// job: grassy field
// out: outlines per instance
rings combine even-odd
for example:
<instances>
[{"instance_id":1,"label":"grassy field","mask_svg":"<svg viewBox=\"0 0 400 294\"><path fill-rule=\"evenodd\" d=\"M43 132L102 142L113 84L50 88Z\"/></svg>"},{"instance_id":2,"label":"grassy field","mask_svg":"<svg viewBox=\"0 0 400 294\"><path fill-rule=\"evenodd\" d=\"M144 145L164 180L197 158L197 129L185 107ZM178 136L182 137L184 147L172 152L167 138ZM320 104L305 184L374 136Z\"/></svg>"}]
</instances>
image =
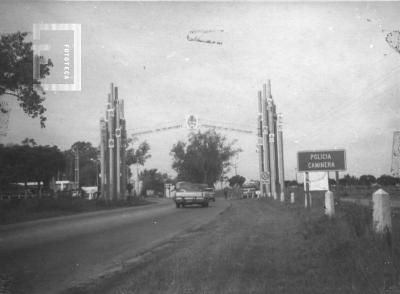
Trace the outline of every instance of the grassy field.
<instances>
[{"instance_id":1,"label":"grassy field","mask_svg":"<svg viewBox=\"0 0 400 294\"><path fill-rule=\"evenodd\" d=\"M341 197L362 198L371 198L373 193L379 189L381 188L386 191L390 195L392 199L396 199L400 200L400 187L396 186L384 186L386 187L374 186L370 187L364 186L347 186L349 187L342 186L341 188L340 186L338 193Z\"/></svg>"},{"instance_id":2,"label":"grassy field","mask_svg":"<svg viewBox=\"0 0 400 294\"><path fill-rule=\"evenodd\" d=\"M371 232L371 210L351 204L337 204L337 214L335 220L330 220L323 216L323 200L315 194L314 207L311 211L302 208L302 201L294 205L280 203L269 199L232 200L230 208L209 224L169 242L160 248L143 257L133 265L127 266L123 272L113 275L79 288L72 289L66 293L240 293L364 293L380 293L389 273L396 284L399 270L400 242L398 234L400 227L400 216L394 213L392 248L389 255L384 241ZM389 256L392 263L384 266Z\"/></svg>"},{"instance_id":3,"label":"grassy field","mask_svg":"<svg viewBox=\"0 0 400 294\"><path fill-rule=\"evenodd\" d=\"M35 198L33 199L14 199L10 201L0 201L0 224L8 224L45 218L86 212L132 206L143 205L151 203L150 201L136 199L129 201L109 202L109 203L99 200L92 200L77 198L79 199L63 198Z\"/></svg>"}]
</instances>

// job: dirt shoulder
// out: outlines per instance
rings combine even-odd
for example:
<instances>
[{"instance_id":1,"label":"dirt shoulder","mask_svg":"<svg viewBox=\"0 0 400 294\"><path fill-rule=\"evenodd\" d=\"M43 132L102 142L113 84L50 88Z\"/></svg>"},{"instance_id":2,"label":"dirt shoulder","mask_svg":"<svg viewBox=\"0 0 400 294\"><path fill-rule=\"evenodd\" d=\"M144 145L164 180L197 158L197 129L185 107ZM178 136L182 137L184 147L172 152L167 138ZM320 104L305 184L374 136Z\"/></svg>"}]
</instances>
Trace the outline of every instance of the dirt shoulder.
<instances>
[{"instance_id":1,"label":"dirt shoulder","mask_svg":"<svg viewBox=\"0 0 400 294\"><path fill-rule=\"evenodd\" d=\"M78 289L72 289L67 293L294 293L376 293L375 289L368 290L371 285L365 284L365 278L357 273L357 266L348 255L355 252L343 228L343 236L338 235L340 225L335 223L335 229L318 225L318 221L321 216L321 212L311 212L266 200L248 199L232 201L232 205L215 220L207 225L171 241L159 248L138 259L138 263L128 267L122 272ZM336 238L333 243L330 238Z\"/></svg>"}]
</instances>

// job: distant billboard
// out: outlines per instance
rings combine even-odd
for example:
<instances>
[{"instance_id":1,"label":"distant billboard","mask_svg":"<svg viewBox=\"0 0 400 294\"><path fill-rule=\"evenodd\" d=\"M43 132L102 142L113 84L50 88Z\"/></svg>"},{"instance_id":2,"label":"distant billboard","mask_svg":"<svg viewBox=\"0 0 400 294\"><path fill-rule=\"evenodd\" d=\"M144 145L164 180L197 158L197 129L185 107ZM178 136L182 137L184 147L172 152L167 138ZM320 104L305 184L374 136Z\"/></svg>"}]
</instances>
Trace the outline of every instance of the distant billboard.
<instances>
[{"instance_id":1,"label":"distant billboard","mask_svg":"<svg viewBox=\"0 0 400 294\"><path fill-rule=\"evenodd\" d=\"M301 172L324 171L342 171L346 170L346 161L345 150L320 150L316 151L302 151L298 152L298 171Z\"/></svg>"}]
</instances>

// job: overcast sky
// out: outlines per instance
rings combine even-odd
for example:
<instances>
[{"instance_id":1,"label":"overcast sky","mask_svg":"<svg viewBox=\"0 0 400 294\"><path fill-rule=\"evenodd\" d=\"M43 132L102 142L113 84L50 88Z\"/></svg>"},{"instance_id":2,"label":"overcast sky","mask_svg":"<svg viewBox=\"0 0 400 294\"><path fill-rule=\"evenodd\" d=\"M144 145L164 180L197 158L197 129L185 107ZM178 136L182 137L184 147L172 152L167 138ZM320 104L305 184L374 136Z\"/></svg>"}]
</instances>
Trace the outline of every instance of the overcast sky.
<instances>
[{"instance_id":1,"label":"overcast sky","mask_svg":"<svg viewBox=\"0 0 400 294\"><path fill-rule=\"evenodd\" d=\"M201 119L256 128L257 108L257 93L267 79L271 79L273 97L278 109L284 116L284 150L286 178L293 180L297 151L342 148L347 152L347 172L355 175L368 174L378 175L390 172L392 140L393 132L400 129L400 55L385 42L386 33L400 29L400 3L393 2L377 3L136 3L129 2L17 3L0 3L0 32L31 31L34 23L77 23L82 25L82 90L78 92L48 92L46 96L47 127L41 130L38 121L26 117L16 103L10 102L12 107L8 135L0 138L4 142L19 142L26 137L31 137L41 144L54 144L65 150L78 140L91 141L96 147L99 142L99 120L104 114L110 81L119 87L120 98L125 99L125 112L129 135L136 128L149 128L183 120L187 114L195 114ZM183 129L139 137L150 142L152 158L146 164L146 168L157 168L163 171L171 171L171 158L169 152L174 143L187 137L188 131ZM257 179L258 169L255 135L225 132L229 140L238 139L237 146L243 149L238 159L238 173L248 178ZM193 30L225 30L214 37L224 42L220 45L187 41L187 34ZM12 97L1 97L10 101Z\"/></svg>"}]
</instances>

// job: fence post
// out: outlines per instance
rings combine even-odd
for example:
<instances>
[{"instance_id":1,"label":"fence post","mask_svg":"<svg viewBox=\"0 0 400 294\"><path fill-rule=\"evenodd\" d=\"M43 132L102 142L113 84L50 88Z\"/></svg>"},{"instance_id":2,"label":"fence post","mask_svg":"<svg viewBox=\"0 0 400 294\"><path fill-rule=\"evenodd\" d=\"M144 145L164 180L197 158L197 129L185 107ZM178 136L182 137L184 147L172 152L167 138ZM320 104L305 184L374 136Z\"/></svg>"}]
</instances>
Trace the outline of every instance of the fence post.
<instances>
[{"instance_id":1,"label":"fence post","mask_svg":"<svg viewBox=\"0 0 400 294\"><path fill-rule=\"evenodd\" d=\"M291 195L290 202L293 203L295 202L294 193L294 192L291 192L290 197Z\"/></svg>"},{"instance_id":2,"label":"fence post","mask_svg":"<svg viewBox=\"0 0 400 294\"><path fill-rule=\"evenodd\" d=\"M382 189L378 189L373 195L373 221L374 231L382 236L383 245L383 249L385 256L383 267L384 276L383 291L385 293L391 292L393 285L394 278L395 272L393 265L392 238L391 233L392 229L390 196L387 192Z\"/></svg>"},{"instance_id":3,"label":"fence post","mask_svg":"<svg viewBox=\"0 0 400 294\"><path fill-rule=\"evenodd\" d=\"M311 208L311 198L309 188L309 173L307 172L305 172L305 182L306 186L305 197L305 208Z\"/></svg>"},{"instance_id":4,"label":"fence post","mask_svg":"<svg viewBox=\"0 0 400 294\"><path fill-rule=\"evenodd\" d=\"M382 189L378 189L375 193L374 192L372 197L373 203L373 221L374 231L377 233L385 233L385 231L391 232L392 227L391 218L391 213L390 198L388 193Z\"/></svg>"},{"instance_id":5,"label":"fence post","mask_svg":"<svg viewBox=\"0 0 400 294\"><path fill-rule=\"evenodd\" d=\"M326 215L331 218L333 217L335 213L334 200L334 196L333 192L328 190L325 194L325 215Z\"/></svg>"}]
</instances>

